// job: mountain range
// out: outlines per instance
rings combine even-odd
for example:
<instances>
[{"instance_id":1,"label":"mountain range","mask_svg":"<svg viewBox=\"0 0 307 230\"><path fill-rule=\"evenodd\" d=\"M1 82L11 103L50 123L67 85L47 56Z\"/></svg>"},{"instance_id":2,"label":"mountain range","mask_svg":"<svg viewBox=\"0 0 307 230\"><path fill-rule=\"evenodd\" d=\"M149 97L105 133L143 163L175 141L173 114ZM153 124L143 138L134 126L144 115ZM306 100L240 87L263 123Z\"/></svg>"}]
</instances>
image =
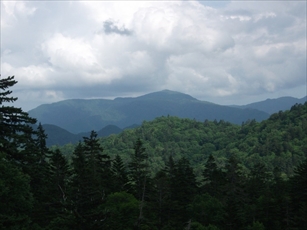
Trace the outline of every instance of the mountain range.
<instances>
[{"instance_id":1,"label":"mountain range","mask_svg":"<svg viewBox=\"0 0 307 230\"><path fill-rule=\"evenodd\" d=\"M300 99L292 97L282 97L274 99L267 99L263 101L253 103L241 106L235 106L233 107L242 108L250 108L255 109L266 112L266 113L271 114L289 109L295 104L304 104L307 100L307 96Z\"/></svg>"},{"instance_id":2,"label":"mountain range","mask_svg":"<svg viewBox=\"0 0 307 230\"><path fill-rule=\"evenodd\" d=\"M83 136L87 136L91 130L98 131L98 136L107 136L113 133L115 134L130 126L134 127L140 125L144 120L149 121L161 116L176 116L182 118L194 119L199 121L210 120L224 120L236 124L240 124L245 121L254 119L258 122L268 118L271 114L280 110L285 110L290 109L293 104L306 102L306 98L299 99L291 97L286 97L275 99L271 99L242 106L226 106L198 100L189 95L183 93L167 90L162 91L156 92L133 98L115 98L114 100L100 99L73 99L61 101L50 104L43 104L28 112L30 116L36 118L43 126L48 137L47 144L48 146L56 144L61 145L71 142L74 143L82 139Z\"/></svg>"}]
</instances>

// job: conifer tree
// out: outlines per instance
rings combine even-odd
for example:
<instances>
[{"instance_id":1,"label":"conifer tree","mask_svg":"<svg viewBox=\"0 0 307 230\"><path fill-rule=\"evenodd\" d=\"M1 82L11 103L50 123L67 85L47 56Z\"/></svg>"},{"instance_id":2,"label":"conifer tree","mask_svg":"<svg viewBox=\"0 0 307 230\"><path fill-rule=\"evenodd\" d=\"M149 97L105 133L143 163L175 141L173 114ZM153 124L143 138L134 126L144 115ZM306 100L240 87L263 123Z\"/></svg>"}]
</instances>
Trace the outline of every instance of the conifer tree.
<instances>
[{"instance_id":1,"label":"conifer tree","mask_svg":"<svg viewBox=\"0 0 307 230\"><path fill-rule=\"evenodd\" d=\"M11 162L7 161L5 158L6 153L0 152L0 229L31 229L30 227L31 219L29 215L32 209L33 201L33 197L30 188L29 184L30 180L29 176L24 174L21 169Z\"/></svg>"},{"instance_id":2,"label":"conifer tree","mask_svg":"<svg viewBox=\"0 0 307 230\"><path fill-rule=\"evenodd\" d=\"M50 162L50 187L48 193L50 197L50 206L49 204L51 218L53 221L61 218L64 223L66 218L66 217L70 215L68 211L68 182L70 175L69 167L67 159L63 156L59 149L57 149L51 153Z\"/></svg>"},{"instance_id":3,"label":"conifer tree","mask_svg":"<svg viewBox=\"0 0 307 230\"><path fill-rule=\"evenodd\" d=\"M193 169L190 165L189 161L183 157L177 162L175 164L173 177L171 181L171 187L170 189L171 193L172 205L171 210L173 223L175 224L173 227L178 229L183 227L184 223L188 222L191 218L188 206L192 201L195 195L197 194L198 190L196 179Z\"/></svg>"},{"instance_id":4,"label":"conifer tree","mask_svg":"<svg viewBox=\"0 0 307 230\"><path fill-rule=\"evenodd\" d=\"M13 106L9 106L8 103L13 103L19 98L10 96L12 92L9 88L14 86L18 82L14 78L14 76L5 78L0 79L0 138L0 151L7 153L7 159L14 161L18 163L20 159L19 153L16 149L24 148L26 143L28 143L29 139L34 132L31 126L36 123L36 119L30 118L26 112L23 112L21 108L17 108Z\"/></svg>"},{"instance_id":5,"label":"conifer tree","mask_svg":"<svg viewBox=\"0 0 307 230\"><path fill-rule=\"evenodd\" d=\"M290 179L291 193L291 201L292 220L291 225L295 228L300 230L307 229L307 160L306 160L298 166L294 171L295 175Z\"/></svg>"},{"instance_id":6,"label":"conifer tree","mask_svg":"<svg viewBox=\"0 0 307 230\"><path fill-rule=\"evenodd\" d=\"M224 187L224 191L226 196L224 200L227 214L226 224L229 229L237 229L241 227L242 222L244 218L244 210L242 210L246 201L246 194L244 190L244 186L245 180L244 176L242 173L242 168L238 159L233 155L228 159L226 166L226 183Z\"/></svg>"},{"instance_id":7,"label":"conifer tree","mask_svg":"<svg viewBox=\"0 0 307 230\"><path fill-rule=\"evenodd\" d=\"M103 210L103 205L105 201L106 191L110 189L108 183L111 183L110 163L108 155L102 154L103 150L98 141L96 132L92 131L89 137L84 137L84 146L80 142L73 153L73 172L70 196L71 195L72 207L75 217L75 224L74 228L79 229L100 229L103 227L106 216Z\"/></svg>"},{"instance_id":8,"label":"conifer tree","mask_svg":"<svg viewBox=\"0 0 307 230\"><path fill-rule=\"evenodd\" d=\"M129 164L129 173L132 191L132 193L137 199L140 203L139 214L136 220L136 229L139 229L144 218L144 211L145 199L148 188L149 173L148 168L148 163L147 161L148 157L146 153L145 152L146 149L144 148L142 143L140 139L138 139L135 144L134 149L134 153L131 157L131 161Z\"/></svg>"},{"instance_id":9,"label":"conifer tree","mask_svg":"<svg viewBox=\"0 0 307 230\"><path fill-rule=\"evenodd\" d=\"M203 172L203 180L204 184L202 189L204 193L207 193L216 198L221 199L223 194L223 189L222 189L225 184L225 176L221 169L218 168L214 158L211 153L205 165L205 168Z\"/></svg>"},{"instance_id":10,"label":"conifer tree","mask_svg":"<svg viewBox=\"0 0 307 230\"><path fill-rule=\"evenodd\" d=\"M127 191L129 190L128 181L127 171L125 166L123 162L121 157L117 154L114 159L112 165L111 169L112 173L113 185L113 191L116 192Z\"/></svg>"},{"instance_id":11,"label":"conifer tree","mask_svg":"<svg viewBox=\"0 0 307 230\"><path fill-rule=\"evenodd\" d=\"M30 175L31 179L31 190L33 194L34 198L34 204L33 211L31 215L34 222L40 225L38 226L44 227L48 226L49 222L51 221L50 204L52 196L49 192L51 185L50 165L49 164L48 159L50 156L50 152L46 145L47 136L41 124L40 123L35 134L36 138L34 138L34 144L30 145L30 147L27 147L23 153L27 156L31 155L31 161L26 164L25 167L26 172Z\"/></svg>"},{"instance_id":12,"label":"conifer tree","mask_svg":"<svg viewBox=\"0 0 307 230\"><path fill-rule=\"evenodd\" d=\"M167 225L170 221L170 207L172 206L172 202L170 196L170 181L167 173L165 169L157 172L155 176L152 181L152 189L149 195L150 204L149 205L150 211L152 214L152 220L158 228L158 229L162 229L164 225Z\"/></svg>"}]
</instances>

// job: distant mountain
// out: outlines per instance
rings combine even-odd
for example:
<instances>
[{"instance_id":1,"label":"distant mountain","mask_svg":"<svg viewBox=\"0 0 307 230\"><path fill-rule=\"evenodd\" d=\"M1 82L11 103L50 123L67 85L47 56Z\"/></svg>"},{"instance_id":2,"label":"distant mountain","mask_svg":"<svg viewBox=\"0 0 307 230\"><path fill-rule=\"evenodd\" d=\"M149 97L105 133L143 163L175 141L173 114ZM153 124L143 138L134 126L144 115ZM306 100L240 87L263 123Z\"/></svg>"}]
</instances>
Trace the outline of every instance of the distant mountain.
<instances>
[{"instance_id":1,"label":"distant mountain","mask_svg":"<svg viewBox=\"0 0 307 230\"><path fill-rule=\"evenodd\" d=\"M61 146L66 144L71 143L73 144L83 140L83 137L88 137L90 136L90 132L84 132L76 134L74 134L66 130L55 125L47 124L43 124L45 125L42 125L47 135L46 145L49 147L53 145L57 145ZM109 125L96 132L97 132L98 137L106 137L112 134L117 134L123 131L123 130L116 126L113 125Z\"/></svg>"},{"instance_id":2,"label":"distant mountain","mask_svg":"<svg viewBox=\"0 0 307 230\"><path fill-rule=\"evenodd\" d=\"M223 106L207 102L197 100L189 95L178 92L167 90L148 94L134 98L117 98L113 100L99 99L83 100L85 99L75 99L62 101L50 104L45 104L29 111L29 115L35 118L43 124L52 124L63 128L73 133L85 132L109 125L115 125L122 128L135 124L141 124L144 120L149 121L161 116L176 116L182 118L186 118L195 119L199 121L210 120L223 120L238 124L249 119L253 119L260 121L268 118L269 114L265 112L249 108L245 109Z\"/></svg>"},{"instance_id":3,"label":"distant mountain","mask_svg":"<svg viewBox=\"0 0 307 230\"><path fill-rule=\"evenodd\" d=\"M114 125L107 125L107 126L103 128L97 132L99 138L100 137L106 137L112 134L117 134L123 131L124 130Z\"/></svg>"},{"instance_id":4,"label":"distant mountain","mask_svg":"<svg viewBox=\"0 0 307 230\"><path fill-rule=\"evenodd\" d=\"M292 97L279 97L281 98L273 99L266 99L268 100L253 103L242 106L236 106L234 107L246 109L247 108L255 109L266 112L266 113L271 114L281 111L289 110L291 107L297 103L298 104L303 104L307 101L307 97L302 98L300 99Z\"/></svg>"}]
</instances>

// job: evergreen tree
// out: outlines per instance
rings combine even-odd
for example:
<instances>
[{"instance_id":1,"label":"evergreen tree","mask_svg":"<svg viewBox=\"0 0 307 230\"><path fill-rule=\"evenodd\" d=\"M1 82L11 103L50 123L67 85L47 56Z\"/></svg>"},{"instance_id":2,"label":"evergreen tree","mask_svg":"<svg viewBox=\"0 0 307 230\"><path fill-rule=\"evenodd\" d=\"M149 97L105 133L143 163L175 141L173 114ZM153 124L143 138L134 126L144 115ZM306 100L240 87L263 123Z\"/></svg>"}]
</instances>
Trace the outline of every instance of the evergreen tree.
<instances>
[{"instance_id":1,"label":"evergreen tree","mask_svg":"<svg viewBox=\"0 0 307 230\"><path fill-rule=\"evenodd\" d=\"M56 222L61 222L59 229L63 227L62 223L67 222L67 217L71 215L68 210L68 183L70 175L69 167L67 159L63 156L59 149L57 149L51 153L50 162L50 187L48 193L50 197L50 213L52 225L53 230L56 226Z\"/></svg>"},{"instance_id":2,"label":"evergreen tree","mask_svg":"<svg viewBox=\"0 0 307 230\"><path fill-rule=\"evenodd\" d=\"M50 183L50 166L48 161L48 157L50 157L50 151L46 146L46 142L47 136L41 124L40 123L35 134L36 137L31 145L28 145L22 153L30 160L24 165L24 169L26 173L30 175L31 179L30 183L32 192L34 197L34 206L31 215L33 221L42 227L46 227L51 220L50 209L50 200L52 196L49 192L51 184Z\"/></svg>"},{"instance_id":3,"label":"evergreen tree","mask_svg":"<svg viewBox=\"0 0 307 230\"><path fill-rule=\"evenodd\" d=\"M298 166L294 171L295 175L290 179L291 193L291 205L292 217L292 221L291 225L296 229L303 230L303 229L307 229L307 160L306 160Z\"/></svg>"},{"instance_id":4,"label":"evergreen tree","mask_svg":"<svg viewBox=\"0 0 307 230\"><path fill-rule=\"evenodd\" d=\"M150 205L149 203L151 213L153 214L152 217L153 221L155 225L159 229L163 229L163 225L164 226L170 223L170 208L172 205L172 203L170 195L170 180L165 169L160 171L159 172L158 171L153 179L153 186L152 190L150 194Z\"/></svg>"},{"instance_id":5,"label":"evergreen tree","mask_svg":"<svg viewBox=\"0 0 307 230\"><path fill-rule=\"evenodd\" d=\"M200 195L196 195L193 200L189 207L191 210L191 217L194 222L196 221L204 226L207 226L211 224L217 226L223 227L225 225L224 223L225 215L226 215L223 204L216 198L212 196L207 193Z\"/></svg>"},{"instance_id":6,"label":"evergreen tree","mask_svg":"<svg viewBox=\"0 0 307 230\"><path fill-rule=\"evenodd\" d=\"M226 225L228 229L239 229L244 221L244 210L243 208L246 201L246 194L244 190L245 179L243 174L241 165L236 157L232 155L228 160L225 168L226 170L226 183L224 187L225 197L224 201L226 209L227 214L226 221Z\"/></svg>"},{"instance_id":7,"label":"evergreen tree","mask_svg":"<svg viewBox=\"0 0 307 230\"><path fill-rule=\"evenodd\" d=\"M73 153L72 160L72 179L69 185L69 200L71 204L70 208L74 214L75 218L75 222L74 229L82 229L85 225L85 218L84 216L86 212L86 203L89 198L87 195L88 180L88 176L86 170L86 160L85 156L81 142L79 142L75 149Z\"/></svg>"},{"instance_id":8,"label":"evergreen tree","mask_svg":"<svg viewBox=\"0 0 307 230\"><path fill-rule=\"evenodd\" d=\"M117 154L114 159L112 165L111 169L112 173L113 181L113 191L116 192L127 191L129 190L128 181L127 171L125 166L123 162L121 157Z\"/></svg>"},{"instance_id":9,"label":"evergreen tree","mask_svg":"<svg viewBox=\"0 0 307 230\"><path fill-rule=\"evenodd\" d=\"M9 159L18 163L19 158L17 149L24 148L25 143L27 143L29 138L34 132L31 125L36 123L36 120L28 116L28 113L22 111L22 109L11 106L5 105L4 104L16 102L17 98L16 97L12 97L9 95L13 92L9 88L14 86L18 82L14 78L14 76L5 78L0 79L0 132L0 151L6 152L8 159Z\"/></svg>"},{"instance_id":10,"label":"evergreen tree","mask_svg":"<svg viewBox=\"0 0 307 230\"><path fill-rule=\"evenodd\" d=\"M111 194L107 196L105 206L108 213L106 220L106 224L105 225L106 229L114 230L119 229L133 230L135 226L135 218L138 214L139 210L139 201L131 194L124 192L117 192Z\"/></svg>"},{"instance_id":11,"label":"evergreen tree","mask_svg":"<svg viewBox=\"0 0 307 230\"><path fill-rule=\"evenodd\" d=\"M139 229L144 218L144 212L145 198L147 190L149 175L148 167L148 163L147 161L148 157L146 153L145 152L146 149L144 148L142 143L140 139L138 139L135 144L134 149L134 153L131 157L131 161L129 164L129 173L132 191L132 193L137 199L140 203L139 214L136 223L136 228Z\"/></svg>"},{"instance_id":12,"label":"evergreen tree","mask_svg":"<svg viewBox=\"0 0 307 230\"><path fill-rule=\"evenodd\" d=\"M96 132L92 131L90 137L84 137L84 146L80 142L73 153L73 174L70 194L72 203L72 207L75 217L75 224L74 228L79 229L100 229L103 227L106 216L103 210L103 205L105 201L106 191L108 191L111 186L110 160L108 156L102 153L103 149L99 145Z\"/></svg>"},{"instance_id":13,"label":"evergreen tree","mask_svg":"<svg viewBox=\"0 0 307 230\"><path fill-rule=\"evenodd\" d=\"M87 162L87 168L89 172L92 177L92 183L94 183L97 189L105 194L105 193L109 193L112 187L112 183L111 162L110 158L107 154L103 154L103 149L100 145L97 138L97 133L94 131L92 131L89 138L88 137L84 137L84 145L83 149Z\"/></svg>"},{"instance_id":14,"label":"evergreen tree","mask_svg":"<svg viewBox=\"0 0 307 230\"><path fill-rule=\"evenodd\" d=\"M170 183L171 188L170 189L172 202L171 213L171 218L174 224L173 228L182 228L186 222L188 222L191 218L191 214L188 207L193 200L194 196L198 193L198 189L195 175L193 169L190 165L189 161L183 157L175 164L173 177Z\"/></svg>"},{"instance_id":15,"label":"evergreen tree","mask_svg":"<svg viewBox=\"0 0 307 230\"><path fill-rule=\"evenodd\" d=\"M203 182L204 184L202 189L204 193L207 193L219 199L221 199L223 194L223 189L222 189L225 184L225 176L221 169L218 168L214 158L211 153L205 165L205 168L203 172Z\"/></svg>"},{"instance_id":16,"label":"evergreen tree","mask_svg":"<svg viewBox=\"0 0 307 230\"><path fill-rule=\"evenodd\" d=\"M29 184L30 180L29 176L25 175L20 168L5 159L6 154L0 151L0 217L0 229L31 229L30 226L31 220L29 214L31 212L33 205L33 197L30 188Z\"/></svg>"}]
</instances>

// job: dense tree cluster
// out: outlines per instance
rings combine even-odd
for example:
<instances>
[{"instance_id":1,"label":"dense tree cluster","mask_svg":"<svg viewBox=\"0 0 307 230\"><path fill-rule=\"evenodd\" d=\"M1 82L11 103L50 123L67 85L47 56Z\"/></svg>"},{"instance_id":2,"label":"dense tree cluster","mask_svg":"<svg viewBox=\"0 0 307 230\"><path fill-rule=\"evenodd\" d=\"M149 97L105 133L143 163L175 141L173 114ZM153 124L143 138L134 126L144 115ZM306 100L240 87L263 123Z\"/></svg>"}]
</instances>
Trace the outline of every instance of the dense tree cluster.
<instances>
[{"instance_id":1,"label":"dense tree cluster","mask_svg":"<svg viewBox=\"0 0 307 230\"><path fill-rule=\"evenodd\" d=\"M249 121L237 127L223 121L202 123L185 119L166 117L157 119L152 127L147 121L138 129L125 131L119 135L100 141L94 131L76 146L71 146L73 152L68 159L58 148L47 149L46 144L46 136L40 124L35 131L32 125L37 122L20 109L5 104L16 100L8 89L16 83L13 76L0 80L0 131L0 229L83 229L152 229L156 230L181 229L210 230L247 229L255 230L268 229L307 229L307 171L306 148L303 142L306 138L307 124L306 120L307 104L293 106L291 110L272 115L267 121L260 123ZM159 152L153 160L153 151ZM132 131L138 135L131 135Z\"/></svg>"}]
</instances>

